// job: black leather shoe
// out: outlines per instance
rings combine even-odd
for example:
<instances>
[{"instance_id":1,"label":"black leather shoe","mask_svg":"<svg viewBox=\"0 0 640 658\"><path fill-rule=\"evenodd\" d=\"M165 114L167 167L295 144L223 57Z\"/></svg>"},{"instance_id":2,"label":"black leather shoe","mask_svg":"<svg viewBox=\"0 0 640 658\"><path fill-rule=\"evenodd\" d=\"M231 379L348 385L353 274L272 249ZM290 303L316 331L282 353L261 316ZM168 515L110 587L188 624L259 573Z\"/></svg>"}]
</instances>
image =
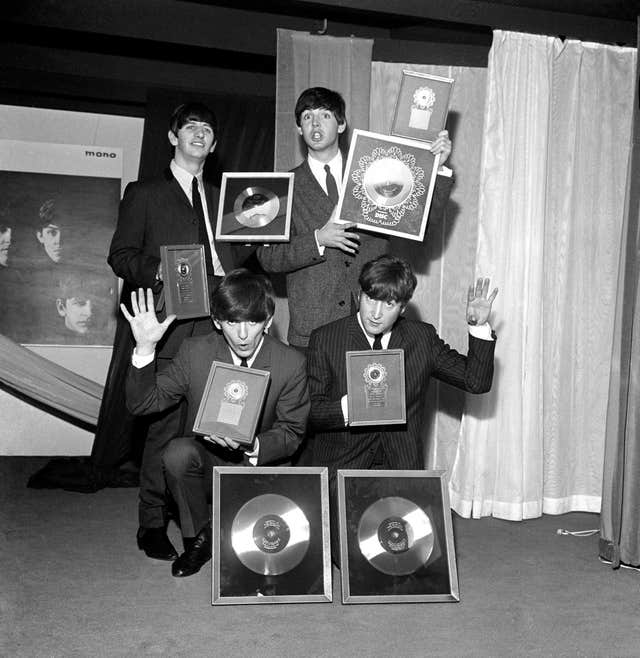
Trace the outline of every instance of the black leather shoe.
<instances>
[{"instance_id":1,"label":"black leather shoe","mask_svg":"<svg viewBox=\"0 0 640 658\"><path fill-rule=\"evenodd\" d=\"M211 559L212 551L212 542L211 527L207 524L193 540L185 540L185 552L174 561L172 565L172 575L175 577L187 577L196 573Z\"/></svg>"},{"instance_id":2,"label":"black leather shoe","mask_svg":"<svg viewBox=\"0 0 640 658\"><path fill-rule=\"evenodd\" d=\"M137 540L138 548L144 551L147 556L154 559L169 561L175 560L179 555L171 543L166 533L166 529L162 527L145 528L141 527L138 531L137 536Z\"/></svg>"}]
</instances>

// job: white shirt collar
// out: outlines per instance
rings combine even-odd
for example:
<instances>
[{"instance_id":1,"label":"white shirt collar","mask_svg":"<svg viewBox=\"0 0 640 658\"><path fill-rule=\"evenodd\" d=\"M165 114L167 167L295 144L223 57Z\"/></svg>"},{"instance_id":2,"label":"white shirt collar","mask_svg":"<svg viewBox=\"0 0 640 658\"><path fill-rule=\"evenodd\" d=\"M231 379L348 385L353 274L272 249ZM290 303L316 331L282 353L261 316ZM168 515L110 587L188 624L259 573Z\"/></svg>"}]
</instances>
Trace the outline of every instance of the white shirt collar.
<instances>
[{"instance_id":1,"label":"white shirt collar","mask_svg":"<svg viewBox=\"0 0 640 658\"><path fill-rule=\"evenodd\" d=\"M307 159L311 172L325 190L326 182L326 172L324 168L326 164L329 165L332 174L339 188L342 178L342 164L343 160L341 151L339 149L337 153L329 162L322 162L309 155Z\"/></svg>"},{"instance_id":2,"label":"white shirt collar","mask_svg":"<svg viewBox=\"0 0 640 658\"><path fill-rule=\"evenodd\" d=\"M251 368L253 364L264 343L264 333L261 338L260 342L251 357L247 359L247 366ZM234 365L240 366L241 362L241 358L229 347L229 349Z\"/></svg>"}]
</instances>

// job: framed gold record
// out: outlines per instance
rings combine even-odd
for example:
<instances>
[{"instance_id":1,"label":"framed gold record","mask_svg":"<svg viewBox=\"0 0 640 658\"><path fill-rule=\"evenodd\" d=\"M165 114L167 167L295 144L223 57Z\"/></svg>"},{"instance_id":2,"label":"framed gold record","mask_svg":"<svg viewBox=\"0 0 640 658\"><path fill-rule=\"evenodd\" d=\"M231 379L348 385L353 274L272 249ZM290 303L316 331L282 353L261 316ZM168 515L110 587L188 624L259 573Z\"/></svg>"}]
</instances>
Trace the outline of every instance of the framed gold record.
<instances>
[{"instance_id":1,"label":"framed gold record","mask_svg":"<svg viewBox=\"0 0 640 658\"><path fill-rule=\"evenodd\" d=\"M275 172L224 172L222 176L220 199L216 227L216 239L222 241L250 243L284 242L289 240L294 173L289 172L285 173Z\"/></svg>"},{"instance_id":2,"label":"framed gold record","mask_svg":"<svg viewBox=\"0 0 640 658\"><path fill-rule=\"evenodd\" d=\"M326 467L233 467L214 467L212 497L213 545L212 605L231 604L305 602L331 602L332 596L329 537L328 476Z\"/></svg>"},{"instance_id":3,"label":"framed gold record","mask_svg":"<svg viewBox=\"0 0 640 658\"><path fill-rule=\"evenodd\" d=\"M447 484L444 478L444 471L338 470L337 476L342 592L342 603L415 602L459 601L458 581L451 515Z\"/></svg>"}]
</instances>

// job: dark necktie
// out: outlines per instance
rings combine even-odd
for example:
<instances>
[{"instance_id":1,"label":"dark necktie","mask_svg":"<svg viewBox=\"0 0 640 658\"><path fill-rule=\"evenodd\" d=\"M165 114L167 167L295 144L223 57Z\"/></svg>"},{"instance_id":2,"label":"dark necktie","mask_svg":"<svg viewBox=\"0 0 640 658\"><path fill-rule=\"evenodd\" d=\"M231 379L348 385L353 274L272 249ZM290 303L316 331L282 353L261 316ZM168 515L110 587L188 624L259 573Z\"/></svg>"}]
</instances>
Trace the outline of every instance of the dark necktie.
<instances>
[{"instance_id":1,"label":"dark necktie","mask_svg":"<svg viewBox=\"0 0 640 658\"><path fill-rule=\"evenodd\" d=\"M375 350L381 350L382 348L382 342L381 337L382 339L382 334L376 334L374 338L372 349Z\"/></svg>"},{"instance_id":2,"label":"dark necktie","mask_svg":"<svg viewBox=\"0 0 640 658\"><path fill-rule=\"evenodd\" d=\"M207 274L214 275L214 271L211 253L211 247L206 227L203 206L198 187L198 182L196 176L192 180L192 205L198 221L198 242L204 245L205 259Z\"/></svg>"},{"instance_id":3,"label":"dark necktie","mask_svg":"<svg viewBox=\"0 0 640 658\"><path fill-rule=\"evenodd\" d=\"M248 363L246 358L245 357L241 357L240 366L243 367L248 367Z\"/></svg>"},{"instance_id":4,"label":"dark necktie","mask_svg":"<svg viewBox=\"0 0 640 658\"><path fill-rule=\"evenodd\" d=\"M324 168L326 172L326 183L327 193L330 199L335 206L338 201L339 196L336 181L334 177L328 164L324 164Z\"/></svg>"}]
</instances>

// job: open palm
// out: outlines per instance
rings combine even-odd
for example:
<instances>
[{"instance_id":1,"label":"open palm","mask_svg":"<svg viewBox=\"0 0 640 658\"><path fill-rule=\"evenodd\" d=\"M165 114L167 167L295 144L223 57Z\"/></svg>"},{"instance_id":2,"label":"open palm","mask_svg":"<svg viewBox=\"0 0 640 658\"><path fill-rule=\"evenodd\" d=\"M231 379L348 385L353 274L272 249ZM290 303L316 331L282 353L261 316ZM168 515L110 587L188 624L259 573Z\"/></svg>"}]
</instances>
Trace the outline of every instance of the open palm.
<instances>
[{"instance_id":1,"label":"open palm","mask_svg":"<svg viewBox=\"0 0 640 658\"><path fill-rule=\"evenodd\" d=\"M137 293L132 291L131 298L132 315L123 304L119 305L123 313L129 323L136 343L136 351L145 353L154 350L156 345L164 335L168 327L175 318L175 314L168 316L163 322L159 322L155 313L152 289L147 289L146 294L141 287Z\"/></svg>"},{"instance_id":2,"label":"open palm","mask_svg":"<svg viewBox=\"0 0 640 658\"><path fill-rule=\"evenodd\" d=\"M468 324L473 325L481 325L487 322L489 318L493 302L498 292L498 288L494 288L490 295L488 293L489 289L490 279L481 277L477 279L475 286L473 284L469 286L466 315Z\"/></svg>"}]
</instances>

